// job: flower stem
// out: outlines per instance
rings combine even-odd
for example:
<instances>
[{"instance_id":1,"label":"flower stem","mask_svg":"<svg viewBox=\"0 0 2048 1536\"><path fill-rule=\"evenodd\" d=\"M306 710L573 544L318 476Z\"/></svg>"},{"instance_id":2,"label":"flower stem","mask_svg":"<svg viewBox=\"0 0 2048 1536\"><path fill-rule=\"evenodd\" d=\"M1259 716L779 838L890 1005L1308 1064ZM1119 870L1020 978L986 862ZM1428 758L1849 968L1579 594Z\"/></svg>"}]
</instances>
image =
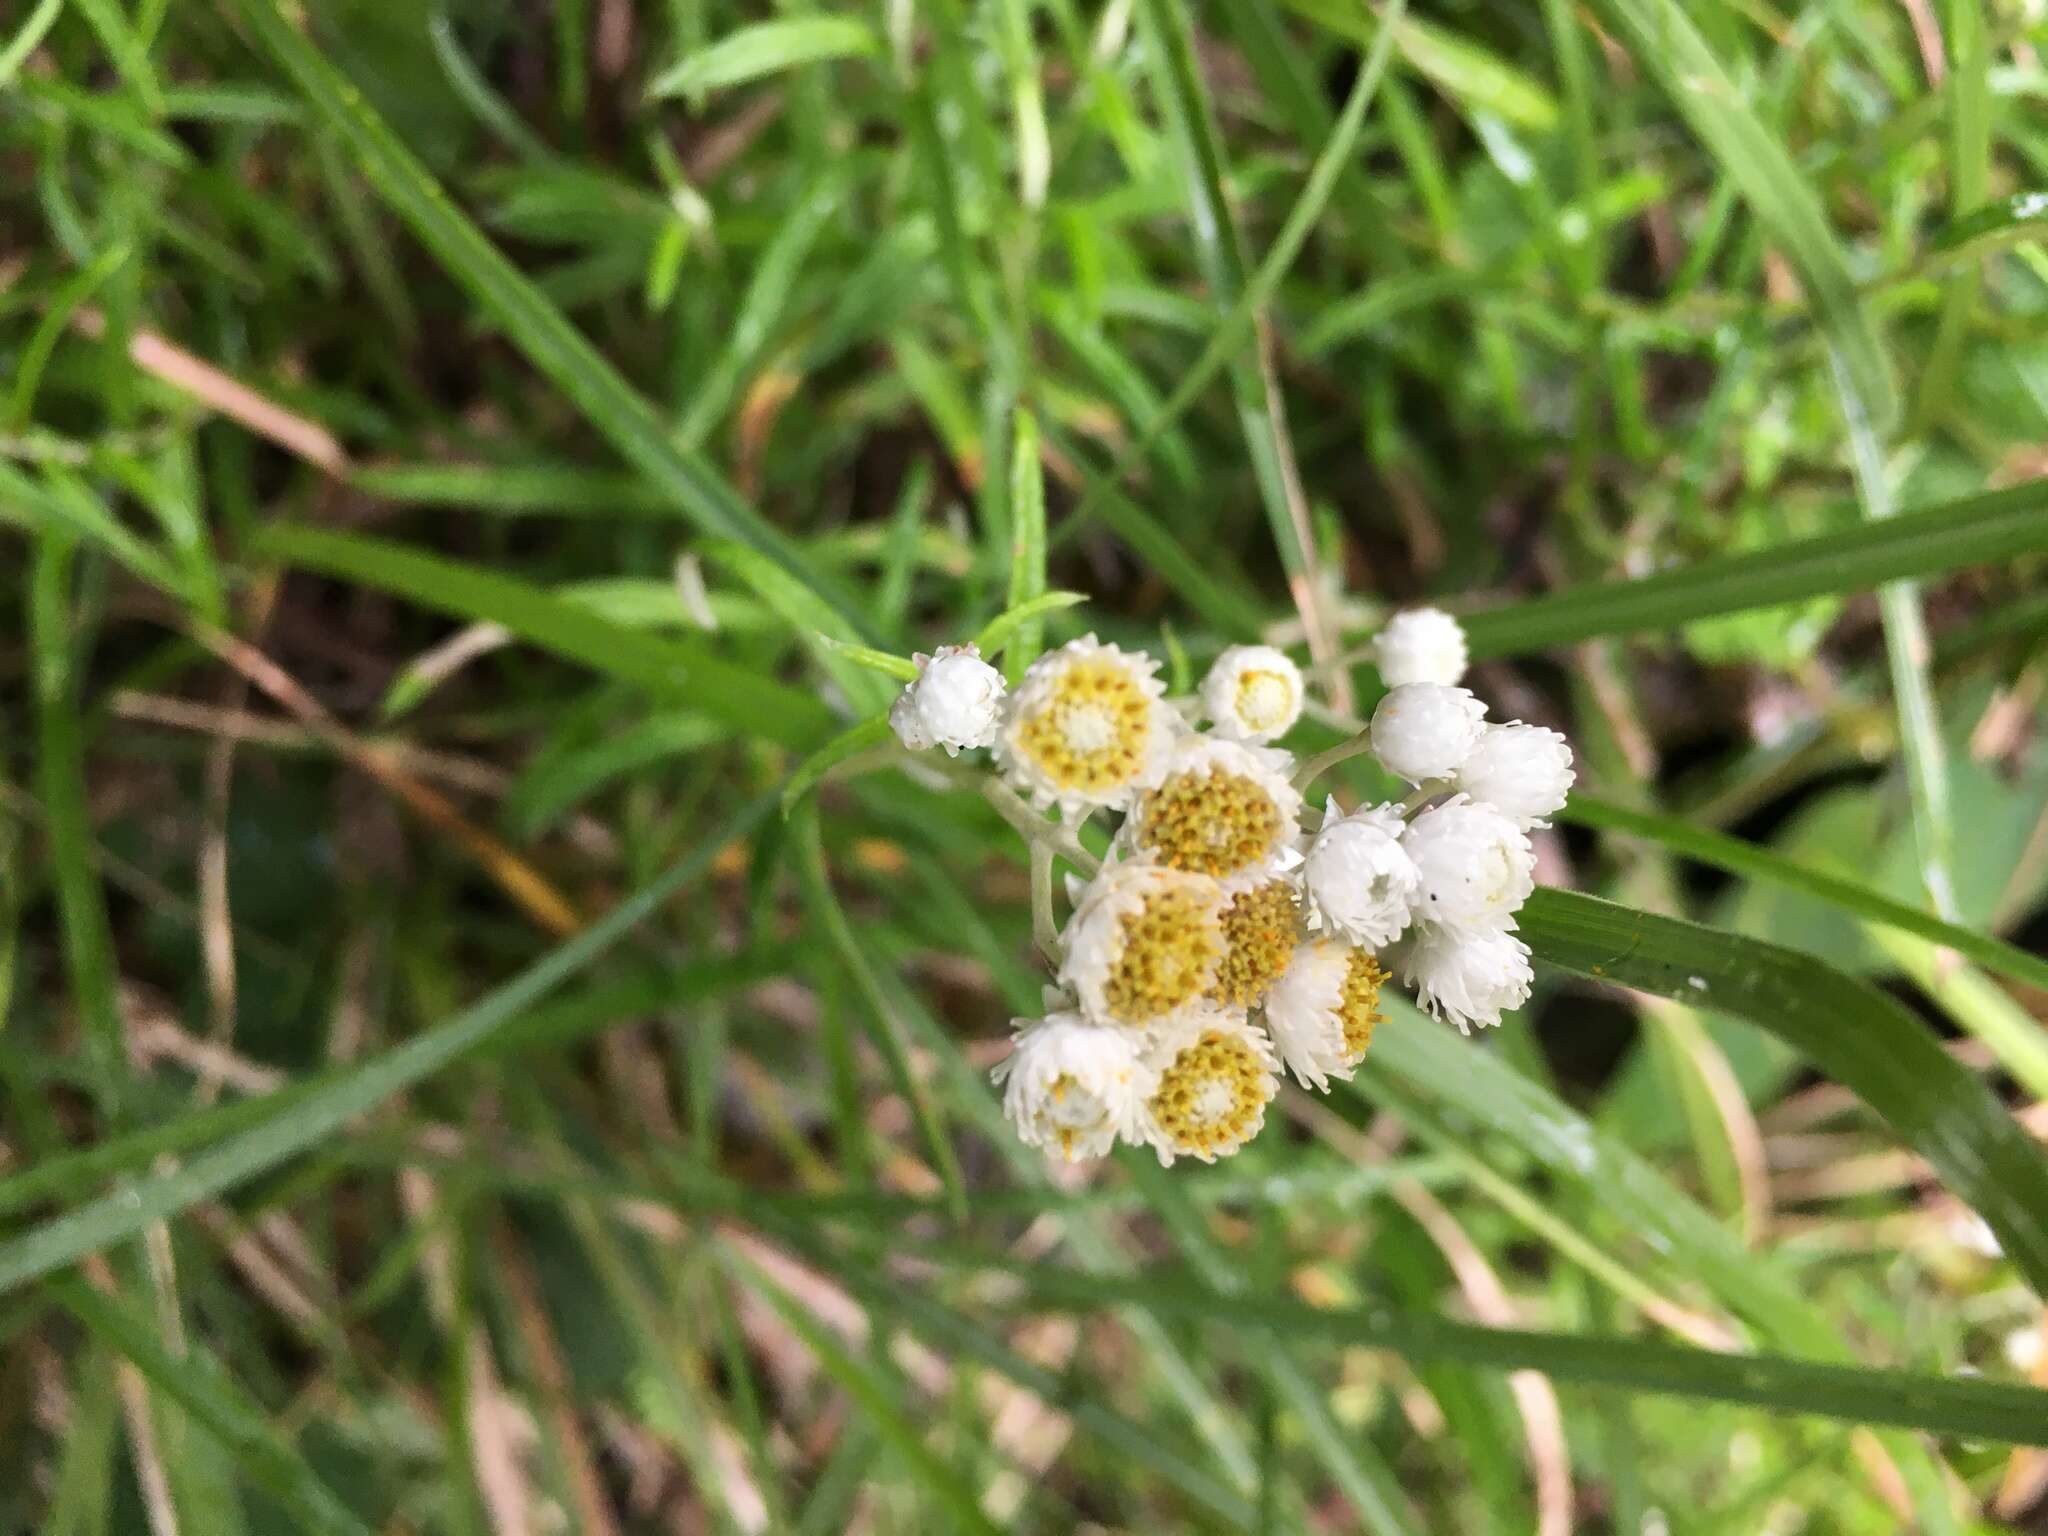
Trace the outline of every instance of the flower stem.
<instances>
[{"instance_id":1,"label":"flower stem","mask_svg":"<svg viewBox=\"0 0 2048 1536\"><path fill-rule=\"evenodd\" d=\"M1361 731L1355 735L1309 759L1300 766L1293 778L1293 788L1302 792L1318 778L1340 763L1370 751L1369 732Z\"/></svg>"}]
</instances>

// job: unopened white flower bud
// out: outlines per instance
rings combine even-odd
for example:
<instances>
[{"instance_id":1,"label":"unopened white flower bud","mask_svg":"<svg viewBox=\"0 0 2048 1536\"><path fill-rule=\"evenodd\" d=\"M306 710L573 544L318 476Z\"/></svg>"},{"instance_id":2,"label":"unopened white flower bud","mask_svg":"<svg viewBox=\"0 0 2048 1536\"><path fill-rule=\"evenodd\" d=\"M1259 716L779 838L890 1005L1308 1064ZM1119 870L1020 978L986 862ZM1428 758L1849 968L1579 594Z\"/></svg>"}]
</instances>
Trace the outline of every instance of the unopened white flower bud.
<instances>
[{"instance_id":1,"label":"unopened white flower bud","mask_svg":"<svg viewBox=\"0 0 2048 1536\"><path fill-rule=\"evenodd\" d=\"M1416 682L1395 687L1380 701L1369 727L1373 752L1388 772L1416 784L1453 776L1476 743L1484 722L1485 706L1467 690L1438 683Z\"/></svg>"},{"instance_id":2,"label":"unopened white flower bud","mask_svg":"<svg viewBox=\"0 0 2048 1536\"><path fill-rule=\"evenodd\" d=\"M1384 682L1391 688L1421 682L1454 685L1461 681L1468 663L1467 641L1460 625L1452 616L1431 606L1400 612L1389 619L1373 640L1376 662Z\"/></svg>"},{"instance_id":3,"label":"unopened white flower bud","mask_svg":"<svg viewBox=\"0 0 2048 1536\"><path fill-rule=\"evenodd\" d=\"M1460 794L1413 819L1402 836L1402 844L1419 874L1414 909L1416 920L1436 925L1480 928L1506 924L1533 891L1534 853L1524 832L1500 811Z\"/></svg>"},{"instance_id":4,"label":"unopened white flower bud","mask_svg":"<svg viewBox=\"0 0 2048 1536\"><path fill-rule=\"evenodd\" d=\"M1485 726L1476 745L1458 768L1457 785L1475 799L1490 804L1524 828L1545 824L1544 819L1561 809L1575 780L1572 752L1563 734L1544 727L1517 722Z\"/></svg>"},{"instance_id":5,"label":"unopened white flower bud","mask_svg":"<svg viewBox=\"0 0 2048 1536\"><path fill-rule=\"evenodd\" d=\"M1405 825L1398 807L1389 804L1360 809L1348 816L1339 814L1334 799L1327 805L1324 825L1310 845L1301 872L1311 926L1374 949L1390 943L1406 929L1421 877L1400 841Z\"/></svg>"},{"instance_id":6,"label":"unopened white flower bud","mask_svg":"<svg viewBox=\"0 0 2048 1536\"><path fill-rule=\"evenodd\" d=\"M930 656L918 655L919 676L907 686L890 710L890 724L904 745L918 751L936 745L944 747L950 757L965 749L989 746L994 742L1006 686L1000 672L981 659L976 646L944 646Z\"/></svg>"},{"instance_id":7,"label":"unopened white flower bud","mask_svg":"<svg viewBox=\"0 0 2048 1536\"><path fill-rule=\"evenodd\" d=\"M1461 1031L1498 1024L1504 1011L1520 1007L1529 997L1533 981L1528 947L1504 927L1468 928L1419 923L1410 940L1403 965L1403 980L1416 989L1420 1005L1432 1016L1456 1023Z\"/></svg>"}]
</instances>

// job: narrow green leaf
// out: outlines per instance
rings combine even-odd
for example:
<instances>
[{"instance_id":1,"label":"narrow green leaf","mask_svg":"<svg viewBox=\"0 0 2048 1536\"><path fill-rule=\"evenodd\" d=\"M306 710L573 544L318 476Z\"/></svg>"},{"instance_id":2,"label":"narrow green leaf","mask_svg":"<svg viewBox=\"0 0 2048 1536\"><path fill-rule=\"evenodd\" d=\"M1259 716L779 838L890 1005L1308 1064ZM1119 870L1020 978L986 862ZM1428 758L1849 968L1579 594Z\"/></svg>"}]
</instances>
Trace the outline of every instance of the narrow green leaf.
<instances>
[{"instance_id":1,"label":"narrow green leaf","mask_svg":"<svg viewBox=\"0 0 2048 1536\"><path fill-rule=\"evenodd\" d=\"M591 925L515 977L441 1023L307 1093L284 1092L263 1100L278 1112L236 1133L177 1168L66 1212L0 1244L0 1293L5 1293L173 1217L201 1200L223 1193L313 1147L351 1120L485 1044L556 987L591 964L676 894L700 879L724 846L751 833L774 803L765 796L748 804L707 837L696 850Z\"/></svg>"},{"instance_id":2,"label":"narrow green leaf","mask_svg":"<svg viewBox=\"0 0 2048 1536\"><path fill-rule=\"evenodd\" d=\"M867 669L853 665L838 648L858 644L856 632L825 602L781 567L748 546L727 539L705 543L699 552L747 585L800 639L840 689L854 714L865 715L886 706L893 692Z\"/></svg>"},{"instance_id":3,"label":"narrow green leaf","mask_svg":"<svg viewBox=\"0 0 2048 1536\"><path fill-rule=\"evenodd\" d=\"M832 654L856 665L901 682L915 681L921 671L913 659L869 647L851 644L819 631L812 637L817 644L825 648Z\"/></svg>"},{"instance_id":4,"label":"narrow green leaf","mask_svg":"<svg viewBox=\"0 0 2048 1536\"><path fill-rule=\"evenodd\" d=\"M1088 602L1087 594L1062 590L1041 593L990 620L976 635L974 643L984 656L992 655L1004 648L1019 629L1040 619L1046 614Z\"/></svg>"},{"instance_id":5,"label":"narrow green leaf","mask_svg":"<svg viewBox=\"0 0 2048 1536\"><path fill-rule=\"evenodd\" d=\"M872 57L880 53L880 43L868 24L856 18L820 15L792 17L744 26L687 56L657 76L646 88L649 99L685 96L701 100L708 92L822 61L856 57Z\"/></svg>"},{"instance_id":6,"label":"narrow green leaf","mask_svg":"<svg viewBox=\"0 0 2048 1536\"><path fill-rule=\"evenodd\" d=\"M1016 412L1011 466L1010 513L1012 535L1007 618L1046 592L1046 519L1044 482L1037 422L1029 410L1021 407ZM1013 683L1043 648L1042 626L1034 615L1018 619L1001 646L1003 671ZM984 654L993 656L996 644L992 639L984 648Z\"/></svg>"},{"instance_id":7,"label":"narrow green leaf","mask_svg":"<svg viewBox=\"0 0 2048 1536\"><path fill-rule=\"evenodd\" d=\"M1781 605L1823 595L1866 590L1897 578L1932 575L2048 551L2048 480L2039 480L1902 514L1889 519L1745 554L1710 558L1652 576L1567 590L1520 604L1469 614L1464 620L1474 655L1487 657L1522 653L1601 636L1634 633L1665 635L1677 626L1701 618Z\"/></svg>"},{"instance_id":8,"label":"narrow green leaf","mask_svg":"<svg viewBox=\"0 0 2048 1536\"><path fill-rule=\"evenodd\" d=\"M1319 1309L1289 1296L1262 1296L1255 1305L1161 1271L1131 1280L1111 1279L1040 1265L1016 1272L1030 1310L1086 1311L1114 1302L1287 1340L1382 1349L1414 1360L1452 1360L1499 1371L1538 1370L1560 1382L1682 1397L2024 1445L2048 1444L2048 1392L2032 1387L1768 1355L1726 1354L1654 1342L1482 1327L1388 1308Z\"/></svg>"},{"instance_id":9,"label":"narrow green leaf","mask_svg":"<svg viewBox=\"0 0 2048 1536\"><path fill-rule=\"evenodd\" d=\"M1704 864L1747 878L1798 890L1830 902L1862 918L1915 935L1951 949L1995 972L2048 992L2048 960L1961 925L1948 923L1852 880L1807 867L1751 843L1681 819L1644 812L1604 799L1575 792L1558 819L1574 824L1651 841Z\"/></svg>"},{"instance_id":10,"label":"narrow green leaf","mask_svg":"<svg viewBox=\"0 0 2048 1536\"><path fill-rule=\"evenodd\" d=\"M803 799L837 766L863 753L885 745L894 738L887 716L877 716L849 729L806 758L790 776L781 792L782 815L789 816Z\"/></svg>"},{"instance_id":11,"label":"narrow green leaf","mask_svg":"<svg viewBox=\"0 0 2048 1536\"><path fill-rule=\"evenodd\" d=\"M808 1308L784 1291L754 1262L729 1244L720 1244L719 1255L735 1279L766 1301L800 1338L822 1368L853 1398L869 1422L906 1462L922 1486L950 1515L950 1529L998 1536L997 1529L983 1513L977 1500L953 1468L936 1456L926 1444L919 1426L923 1414L913 1418L901 1396L876 1368L854 1358Z\"/></svg>"},{"instance_id":12,"label":"narrow green leaf","mask_svg":"<svg viewBox=\"0 0 2048 1536\"><path fill-rule=\"evenodd\" d=\"M360 582L447 614L498 623L512 633L558 655L638 685L663 698L688 705L744 731L793 746L809 745L830 730L831 713L816 699L712 654L707 647L616 625L588 608L516 579L371 536L273 523L259 530L246 545L246 555Z\"/></svg>"},{"instance_id":13,"label":"narrow green leaf","mask_svg":"<svg viewBox=\"0 0 2048 1536\"><path fill-rule=\"evenodd\" d=\"M277 1497L301 1529L322 1536L369 1536L369 1527L362 1523L272 1426L271 1418L199 1344L189 1342L183 1355L173 1355L162 1343L153 1326L130 1308L90 1287L73 1274L46 1280L46 1289L103 1343L131 1363L157 1392L176 1403L232 1456L236 1468Z\"/></svg>"},{"instance_id":14,"label":"narrow green leaf","mask_svg":"<svg viewBox=\"0 0 2048 1536\"><path fill-rule=\"evenodd\" d=\"M1951 1192L1981 1213L2037 1294L2048 1295L2048 1159L1984 1084L1946 1053L1924 1023L1879 988L1796 951L1610 903L1590 896L1540 887L1518 916L1523 936L1541 960L1576 974L1744 1018L1776 1035L1865 1101L1904 1143L1929 1161Z\"/></svg>"},{"instance_id":15,"label":"narrow green leaf","mask_svg":"<svg viewBox=\"0 0 2048 1536\"><path fill-rule=\"evenodd\" d=\"M120 1011L114 945L94 854L95 840L88 799L78 669L82 659L70 592L77 543L67 529L49 529L38 541L29 573L28 605L33 649L37 731L36 782L48 824L48 850L61 922L66 971L88 1061L111 1094L127 1075L126 1033Z\"/></svg>"},{"instance_id":16,"label":"narrow green leaf","mask_svg":"<svg viewBox=\"0 0 2048 1536\"><path fill-rule=\"evenodd\" d=\"M1598 8L1615 21L1640 65L1661 82L1673 104L1737 188L1798 273L1839 365L1875 426L1881 431L1896 417L1896 403L1891 373L1873 325L1817 197L1782 142L1751 109L1746 96L1678 0L1602 0Z\"/></svg>"},{"instance_id":17,"label":"narrow green leaf","mask_svg":"<svg viewBox=\"0 0 2048 1536\"><path fill-rule=\"evenodd\" d=\"M666 494L683 514L712 536L738 539L769 556L822 596L868 640L858 606L814 570L803 552L748 505L705 459L678 447L658 413L547 297L488 240L347 79L326 60L278 0L224 0L274 60L291 76L320 120L348 145L371 183L448 270L504 328L507 335L629 462Z\"/></svg>"}]
</instances>

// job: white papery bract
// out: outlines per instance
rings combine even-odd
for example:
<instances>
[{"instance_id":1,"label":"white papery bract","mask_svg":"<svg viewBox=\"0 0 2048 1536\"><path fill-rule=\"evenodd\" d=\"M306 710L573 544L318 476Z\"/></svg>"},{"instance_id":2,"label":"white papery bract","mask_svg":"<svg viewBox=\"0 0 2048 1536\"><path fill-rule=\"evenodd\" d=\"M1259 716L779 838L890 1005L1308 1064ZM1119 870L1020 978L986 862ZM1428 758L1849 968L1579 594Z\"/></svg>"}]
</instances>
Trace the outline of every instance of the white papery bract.
<instances>
[{"instance_id":1,"label":"white papery bract","mask_svg":"<svg viewBox=\"0 0 2048 1536\"><path fill-rule=\"evenodd\" d=\"M1431 606L1403 611L1391 617L1372 640L1378 670L1389 689L1413 683L1458 684L1468 665L1468 647L1462 627L1451 615Z\"/></svg>"},{"instance_id":2,"label":"white papery bract","mask_svg":"<svg viewBox=\"0 0 2048 1536\"><path fill-rule=\"evenodd\" d=\"M1530 995L1533 979L1529 947L1504 927L1457 927L1421 922L1412 933L1403 962L1403 979L1416 990L1419 1004L1434 1017L1451 1020L1462 1031L1499 1024L1504 1011L1522 1006Z\"/></svg>"},{"instance_id":3,"label":"white papery bract","mask_svg":"<svg viewBox=\"0 0 2048 1536\"><path fill-rule=\"evenodd\" d=\"M1301 798L1287 776L1293 760L1283 751L1206 735L1187 735L1176 744L1157 783L1139 793L1123 830L1125 843L1139 858L1214 877L1235 891L1298 865Z\"/></svg>"},{"instance_id":4,"label":"white papery bract","mask_svg":"<svg viewBox=\"0 0 2048 1536\"><path fill-rule=\"evenodd\" d=\"M1533 890L1534 852L1521 828L1496 808L1460 794L1414 818L1403 834L1402 843L1420 877L1413 908L1416 920L1442 926L1485 927L1507 924Z\"/></svg>"},{"instance_id":5,"label":"white papery bract","mask_svg":"<svg viewBox=\"0 0 2048 1536\"><path fill-rule=\"evenodd\" d=\"M1089 635L1040 656L1009 695L994 745L999 767L1040 805L1058 805L1068 813L1095 807L1125 808L1139 789L1156 781L1183 726L1164 699L1155 659L1140 652L1126 653Z\"/></svg>"},{"instance_id":6,"label":"white papery bract","mask_svg":"<svg viewBox=\"0 0 2048 1536\"><path fill-rule=\"evenodd\" d=\"M1267 645L1230 646L1219 655L1202 682L1201 695L1206 713L1218 737L1263 743L1284 734L1299 718L1305 697L1300 669L1284 653Z\"/></svg>"},{"instance_id":7,"label":"white papery bract","mask_svg":"<svg viewBox=\"0 0 2048 1536\"><path fill-rule=\"evenodd\" d=\"M1066 952L1059 981L1076 996L1089 1019L1102 1024L1147 1028L1166 1021L1198 1003L1211 984L1226 945L1221 916L1225 896L1218 882L1207 876L1150 864L1129 862L1107 866L1087 888L1065 930Z\"/></svg>"},{"instance_id":8,"label":"white papery bract","mask_svg":"<svg viewBox=\"0 0 2048 1536\"><path fill-rule=\"evenodd\" d=\"M1416 682L1395 687L1381 700L1370 723L1370 741L1374 754L1389 772L1414 784L1452 777L1477 742L1484 723L1485 706L1466 689L1430 682Z\"/></svg>"},{"instance_id":9,"label":"white papery bract","mask_svg":"<svg viewBox=\"0 0 2048 1536\"><path fill-rule=\"evenodd\" d=\"M1456 783L1475 799L1492 805L1525 829L1546 824L1545 819L1562 808L1575 781L1573 754L1563 734L1544 727L1517 722L1484 726L1479 739L1458 769Z\"/></svg>"},{"instance_id":10,"label":"white papery bract","mask_svg":"<svg viewBox=\"0 0 2048 1536\"><path fill-rule=\"evenodd\" d=\"M1267 995L1263 1018L1282 1061L1302 1084L1326 1092L1330 1078L1347 1080L1369 1046L1375 1025L1382 1019L1376 1008L1385 974L1372 951L1337 940L1318 939L1298 947L1286 972Z\"/></svg>"},{"instance_id":11,"label":"white papery bract","mask_svg":"<svg viewBox=\"0 0 2048 1536\"><path fill-rule=\"evenodd\" d=\"M1239 1011L1207 1005L1181 1016L1158 1031L1144 1062L1157 1075L1146 1109L1146 1135L1164 1166L1185 1154L1209 1162L1236 1151L1262 1127L1266 1107L1278 1090L1277 1062L1267 1037Z\"/></svg>"},{"instance_id":12,"label":"white papery bract","mask_svg":"<svg viewBox=\"0 0 2048 1536\"><path fill-rule=\"evenodd\" d=\"M1006 685L1000 672L981 659L977 646L944 646L929 656L919 654L915 659L920 675L907 685L890 710L890 724L901 742L916 751L942 745L950 757L962 750L990 746L995 741Z\"/></svg>"},{"instance_id":13,"label":"white papery bract","mask_svg":"<svg viewBox=\"0 0 2048 1536\"><path fill-rule=\"evenodd\" d=\"M1091 1024L1077 1013L1055 1013L1042 1020L1018 1020L1011 1054L991 1074L1005 1088L1003 1107L1022 1141L1071 1161L1105 1155L1117 1139L1142 1140L1146 1105L1156 1087L1156 1072L1143 1061L1143 1037L1128 1031Z\"/></svg>"},{"instance_id":14,"label":"white papery bract","mask_svg":"<svg viewBox=\"0 0 2048 1536\"><path fill-rule=\"evenodd\" d=\"M1327 802L1323 826L1309 845L1301 871L1310 927L1374 948L1391 943L1406 929L1421 877L1400 841L1405 825L1398 806L1386 803L1342 815L1333 798Z\"/></svg>"}]
</instances>

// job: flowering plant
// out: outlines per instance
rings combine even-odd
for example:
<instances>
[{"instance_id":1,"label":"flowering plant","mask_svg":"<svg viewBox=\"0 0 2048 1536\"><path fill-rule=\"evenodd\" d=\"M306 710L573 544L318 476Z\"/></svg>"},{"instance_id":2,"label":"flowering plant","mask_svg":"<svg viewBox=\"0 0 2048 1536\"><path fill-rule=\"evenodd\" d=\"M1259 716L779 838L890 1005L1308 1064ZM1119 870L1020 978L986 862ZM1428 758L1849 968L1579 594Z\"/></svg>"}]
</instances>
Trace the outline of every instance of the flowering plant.
<instances>
[{"instance_id":1,"label":"flowering plant","mask_svg":"<svg viewBox=\"0 0 2048 1536\"><path fill-rule=\"evenodd\" d=\"M1068 1159L1103 1155L1119 1140L1152 1146L1162 1162L1229 1155L1258 1133L1283 1071L1318 1091L1349 1077L1371 1043L1383 985L1397 972L1427 1011L1467 1029L1492 1025L1530 996L1530 950L1515 934L1515 914L1535 886L1530 831L1563 806L1575 774L1561 734L1525 723L1488 723L1485 706L1460 684L1468 661L1464 632L1450 615L1427 607L1398 615L1376 636L1375 653L1389 688L1364 732L1303 764L1274 744L1300 721L1307 697L1301 669L1273 646L1232 646L1216 659L1193 697L1168 699L1153 658L1084 636L1036 658L1012 689L971 644L921 658L888 717L899 744L913 751L992 748L995 773L983 786L1032 851L1034 933L1053 974L1043 1018L1016 1020L1012 1054L996 1068L1007 1114L1025 1141ZM1318 814L1303 795L1335 763L1367 751L1413 790L1403 799L1345 810L1330 796ZM1099 812L1119 818L1104 857L1091 854L1078 835ZM1068 863L1069 916L1058 922L1051 876L1055 859Z\"/></svg>"}]
</instances>

